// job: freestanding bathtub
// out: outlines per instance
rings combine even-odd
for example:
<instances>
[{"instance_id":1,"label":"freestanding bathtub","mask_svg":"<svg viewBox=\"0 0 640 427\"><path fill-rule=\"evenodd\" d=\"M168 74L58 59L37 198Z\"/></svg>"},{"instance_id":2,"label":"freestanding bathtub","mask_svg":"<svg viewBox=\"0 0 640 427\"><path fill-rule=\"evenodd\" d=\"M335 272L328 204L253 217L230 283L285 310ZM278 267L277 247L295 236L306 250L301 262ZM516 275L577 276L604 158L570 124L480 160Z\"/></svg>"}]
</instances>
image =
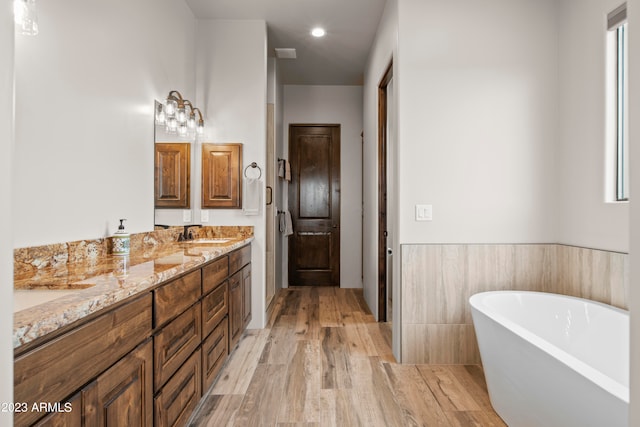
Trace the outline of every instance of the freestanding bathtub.
<instances>
[{"instance_id":1,"label":"freestanding bathtub","mask_svg":"<svg viewBox=\"0 0 640 427\"><path fill-rule=\"evenodd\" d=\"M496 411L510 427L607 427L628 426L629 381L629 312L611 306L583 299L547 293L515 291L497 291L475 294L469 299L491 403Z\"/></svg>"}]
</instances>

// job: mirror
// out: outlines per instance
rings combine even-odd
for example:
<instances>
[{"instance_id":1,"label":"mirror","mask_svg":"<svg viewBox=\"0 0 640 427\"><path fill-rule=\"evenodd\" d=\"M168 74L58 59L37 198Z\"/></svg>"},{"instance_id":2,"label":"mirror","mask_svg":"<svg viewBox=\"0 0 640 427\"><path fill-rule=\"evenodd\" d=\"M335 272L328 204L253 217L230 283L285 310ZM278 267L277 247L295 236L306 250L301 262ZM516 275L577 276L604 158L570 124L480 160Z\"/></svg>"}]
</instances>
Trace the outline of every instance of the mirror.
<instances>
[{"instance_id":1,"label":"mirror","mask_svg":"<svg viewBox=\"0 0 640 427\"><path fill-rule=\"evenodd\" d=\"M194 160L195 152L192 135L181 136L176 133L168 133L164 124L158 124L154 117L154 172L155 176L154 183L154 225L159 226L179 226L195 224L193 214L195 187L197 180L194 171ZM157 111L162 104L158 101L154 101L154 111Z\"/></svg>"}]
</instances>

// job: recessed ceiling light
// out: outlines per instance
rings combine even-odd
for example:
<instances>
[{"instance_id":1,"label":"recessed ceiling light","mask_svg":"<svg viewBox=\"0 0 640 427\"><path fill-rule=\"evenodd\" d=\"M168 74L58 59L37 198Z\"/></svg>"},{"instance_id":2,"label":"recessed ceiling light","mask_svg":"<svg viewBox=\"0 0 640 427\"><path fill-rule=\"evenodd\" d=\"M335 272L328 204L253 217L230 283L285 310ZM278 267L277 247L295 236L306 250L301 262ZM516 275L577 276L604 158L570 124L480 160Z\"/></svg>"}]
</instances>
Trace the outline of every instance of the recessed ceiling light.
<instances>
[{"instance_id":1,"label":"recessed ceiling light","mask_svg":"<svg viewBox=\"0 0 640 427\"><path fill-rule=\"evenodd\" d=\"M315 27L317 28L312 29L311 34L315 37L323 37L326 33L324 29L319 27Z\"/></svg>"}]
</instances>

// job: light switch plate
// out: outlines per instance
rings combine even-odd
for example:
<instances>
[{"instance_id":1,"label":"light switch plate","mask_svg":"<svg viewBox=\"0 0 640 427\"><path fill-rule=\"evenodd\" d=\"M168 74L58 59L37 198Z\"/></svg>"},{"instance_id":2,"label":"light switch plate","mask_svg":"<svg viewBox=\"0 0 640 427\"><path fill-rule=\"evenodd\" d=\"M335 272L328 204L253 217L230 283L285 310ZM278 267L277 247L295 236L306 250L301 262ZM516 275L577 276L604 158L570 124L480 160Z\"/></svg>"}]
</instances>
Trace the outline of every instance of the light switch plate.
<instances>
[{"instance_id":1,"label":"light switch plate","mask_svg":"<svg viewBox=\"0 0 640 427\"><path fill-rule=\"evenodd\" d=\"M415 215L416 221L432 221L433 217L433 210L432 205L427 205L417 204L415 207Z\"/></svg>"},{"instance_id":2,"label":"light switch plate","mask_svg":"<svg viewBox=\"0 0 640 427\"><path fill-rule=\"evenodd\" d=\"M202 223L206 223L209 222L209 211L207 210L202 210L201 213L201 221Z\"/></svg>"},{"instance_id":3,"label":"light switch plate","mask_svg":"<svg viewBox=\"0 0 640 427\"><path fill-rule=\"evenodd\" d=\"M191 214L191 210L183 210L183 222L191 222L191 218L192 218Z\"/></svg>"}]
</instances>

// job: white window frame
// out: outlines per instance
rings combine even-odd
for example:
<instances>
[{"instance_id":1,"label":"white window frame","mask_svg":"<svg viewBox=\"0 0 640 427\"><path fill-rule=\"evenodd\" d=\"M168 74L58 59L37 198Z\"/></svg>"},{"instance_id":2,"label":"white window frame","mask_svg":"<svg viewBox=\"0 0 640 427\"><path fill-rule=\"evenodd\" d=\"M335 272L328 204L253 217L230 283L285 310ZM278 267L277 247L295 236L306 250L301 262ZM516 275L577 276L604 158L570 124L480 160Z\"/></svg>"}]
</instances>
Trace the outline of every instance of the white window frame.
<instances>
[{"instance_id":1,"label":"white window frame","mask_svg":"<svg viewBox=\"0 0 640 427\"><path fill-rule=\"evenodd\" d=\"M628 34L625 3L608 14L607 19L607 151L607 176L607 200L614 202L625 202L629 200L629 155L628 132Z\"/></svg>"}]
</instances>

